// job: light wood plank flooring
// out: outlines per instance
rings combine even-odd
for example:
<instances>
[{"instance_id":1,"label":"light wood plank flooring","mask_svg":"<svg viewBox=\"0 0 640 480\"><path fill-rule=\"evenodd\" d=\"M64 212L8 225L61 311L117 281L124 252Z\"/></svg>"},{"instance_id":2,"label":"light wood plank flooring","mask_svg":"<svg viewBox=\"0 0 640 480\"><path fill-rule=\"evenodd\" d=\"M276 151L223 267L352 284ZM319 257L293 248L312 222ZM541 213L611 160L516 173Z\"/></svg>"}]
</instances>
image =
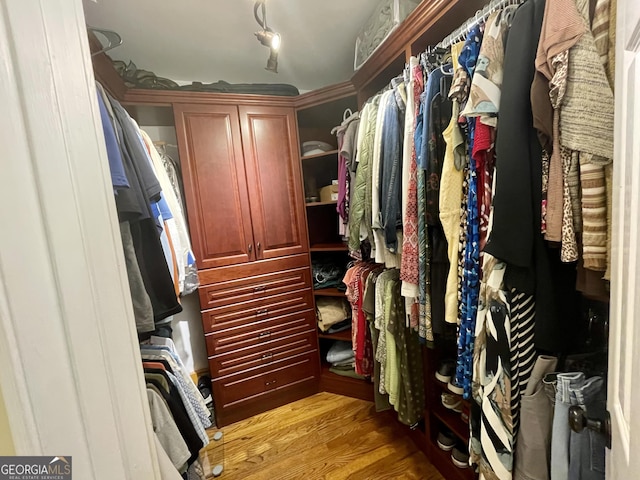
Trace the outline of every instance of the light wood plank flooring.
<instances>
[{"instance_id":1,"label":"light wood plank flooring","mask_svg":"<svg viewBox=\"0 0 640 480\"><path fill-rule=\"evenodd\" d=\"M313 396L256 416L223 428L224 436L224 471L220 480L298 480L338 480L342 479L363 480L399 479L444 480L398 424L387 415L375 413L372 403L328 393L320 393ZM206 474L210 475L213 466L221 460L220 442L213 442L201 454L201 460Z\"/></svg>"}]
</instances>

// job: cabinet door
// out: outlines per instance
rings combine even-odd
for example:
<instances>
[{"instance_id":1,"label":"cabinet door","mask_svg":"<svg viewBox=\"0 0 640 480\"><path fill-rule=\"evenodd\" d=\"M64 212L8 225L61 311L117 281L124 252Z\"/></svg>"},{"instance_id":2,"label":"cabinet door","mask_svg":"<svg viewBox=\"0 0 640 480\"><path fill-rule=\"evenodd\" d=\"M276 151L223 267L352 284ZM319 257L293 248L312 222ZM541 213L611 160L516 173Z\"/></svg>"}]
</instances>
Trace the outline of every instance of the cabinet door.
<instances>
[{"instance_id":1,"label":"cabinet door","mask_svg":"<svg viewBox=\"0 0 640 480\"><path fill-rule=\"evenodd\" d=\"M231 106L176 104L174 108L191 237L198 268L208 268L247 262L255 259L249 204L237 107Z\"/></svg>"},{"instance_id":2,"label":"cabinet door","mask_svg":"<svg viewBox=\"0 0 640 480\"><path fill-rule=\"evenodd\" d=\"M308 252L306 225L295 116L293 109L281 107L239 106L251 209L256 253L258 259L265 259Z\"/></svg>"}]
</instances>

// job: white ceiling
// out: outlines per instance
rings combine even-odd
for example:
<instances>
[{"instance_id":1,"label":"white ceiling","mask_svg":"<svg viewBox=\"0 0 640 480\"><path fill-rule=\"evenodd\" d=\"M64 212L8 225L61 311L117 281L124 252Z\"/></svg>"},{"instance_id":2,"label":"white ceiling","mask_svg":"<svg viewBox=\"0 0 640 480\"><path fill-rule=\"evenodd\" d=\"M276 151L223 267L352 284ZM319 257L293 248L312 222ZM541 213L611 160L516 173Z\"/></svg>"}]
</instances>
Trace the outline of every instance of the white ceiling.
<instances>
[{"instance_id":1,"label":"white ceiling","mask_svg":"<svg viewBox=\"0 0 640 480\"><path fill-rule=\"evenodd\" d=\"M112 58L125 61L132 60L138 68L152 71L159 76L169 78L180 83L198 81L207 83L222 80L234 83L288 83L306 91L347 80L352 76L355 40L360 29L375 9L380 0L267 0L267 18L269 27L281 34L282 42L279 56L278 75L265 70L269 50L258 42L253 33L260 29L253 16L253 0L99 0L83 0L87 25L114 30L123 37L124 44L108 53Z\"/></svg>"}]
</instances>

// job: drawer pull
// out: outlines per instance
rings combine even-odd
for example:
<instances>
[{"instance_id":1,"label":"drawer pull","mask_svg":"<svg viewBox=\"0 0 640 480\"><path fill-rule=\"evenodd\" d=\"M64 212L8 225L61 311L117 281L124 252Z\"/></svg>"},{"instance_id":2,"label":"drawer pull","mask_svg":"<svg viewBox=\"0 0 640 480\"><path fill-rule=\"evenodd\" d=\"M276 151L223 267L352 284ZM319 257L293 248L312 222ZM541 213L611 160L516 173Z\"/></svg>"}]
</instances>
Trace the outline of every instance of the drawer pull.
<instances>
[{"instance_id":1,"label":"drawer pull","mask_svg":"<svg viewBox=\"0 0 640 480\"><path fill-rule=\"evenodd\" d=\"M266 315L268 313L268 309L266 308L262 309L260 309L256 311L256 315Z\"/></svg>"},{"instance_id":2,"label":"drawer pull","mask_svg":"<svg viewBox=\"0 0 640 480\"><path fill-rule=\"evenodd\" d=\"M265 359L269 359L274 355L271 353L266 353L262 355L262 356L263 361Z\"/></svg>"},{"instance_id":3,"label":"drawer pull","mask_svg":"<svg viewBox=\"0 0 640 480\"><path fill-rule=\"evenodd\" d=\"M262 292L266 290L266 286L265 285L262 285L254 287L254 292Z\"/></svg>"},{"instance_id":4,"label":"drawer pull","mask_svg":"<svg viewBox=\"0 0 640 480\"><path fill-rule=\"evenodd\" d=\"M265 383L265 386L269 386L274 385L277 381L278 380L274 380L270 381L266 381Z\"/></svg>"},{"instance_id":5,"label":"drawer pull","mask_svg":"<svg viewBox=\"0 0 640 480\"><path fill-rule=\"evenodd\" d=\"M272 334L271 333L270 331L264 331L266 332L262 332L259 334L259 338L263 338L268 337Z\"/></svg>"}]
</instances>

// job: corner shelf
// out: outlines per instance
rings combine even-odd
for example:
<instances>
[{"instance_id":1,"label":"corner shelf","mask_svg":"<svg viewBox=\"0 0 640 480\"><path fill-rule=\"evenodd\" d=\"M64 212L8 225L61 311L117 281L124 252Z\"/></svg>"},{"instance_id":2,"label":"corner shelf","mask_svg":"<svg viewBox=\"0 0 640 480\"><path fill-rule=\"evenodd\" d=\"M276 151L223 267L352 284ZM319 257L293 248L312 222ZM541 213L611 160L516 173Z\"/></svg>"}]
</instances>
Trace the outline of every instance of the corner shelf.
<instances>
[{"instance_id":1,"label":"corner shelf","mask_svg":"<svg viewBox=\"0 0 640 480\"><path fill-rule=\"evenodd\" d=\"M324 202L310 202L305 204L307 208L308 207L322 206L331 205L337 205L337 201L326 201Z\"/></svg>"},{"instance_id":2,"label":"corner shelf","mask_svg":"<svg viewBox=\"0 0 640 480\"><path fill-rule=\"evenodd\" d=\"M431 411L434 416L455 434L458 439L468 445L469 433L469 425L462 420L460 413L457 413L452 410L448 409L441 404L436 404Z\"/></svg>"},{"instance_id":3,"label":"corner shelf","mask_svg":"<svg viewBox=\"0 0 640 480\"><path fill-rule=\"evenodd\" d=\"M343 297L346 295L345 292L341 291L336 288L324 288L320 289L317 289L312 292L316 296L324 296Z\"/></svg>"},{"instance_id":4,"label":"corner shelf","mask_svg":"<svg viewBox=\"0 0 640 480\"><path fill-rule=\"evenodd\" d=\"M318 338L325 339L345 341L352 342L352 330L348 329L340 332L334 333L328 333L318 332Z\"/></svg>"},{"instance_id":5,"label":"corner shelf","mask_svg":"<svg viewBox=\"0 0 640 480\"><path fill-rule=\"evenodd\" d=\"M311 252L319 252L342 251L347 251L348 247L343 243L321 243L313 244L309 247Z\"/></svg>"},{"instance_id":6,"label":"corner shelf","mask_svg":"<svg viewBox=\"0 0 640 480\"><path fill-rule=\"evenodd\" d=\"M320 386L319 390L373 402L374 398L373 384L368 379L358 379L339 375L329 371L330 366L327 363L323 362L321 367Z\"/></svg>"},{"instance_id":7,"label":"corner shelf","mask_svg":"<svg viewBox=\"0 0 640 480\"><path fill-rule=\"evenodd\" d=\"M430 440L428 444L428 449L429 453L428 457L431 462L440 472L444 478L451 480L472 480L478 477L471 467L463 469L456 467L451 460L451 452L444 451L439 448L434 440Z\"/></svg>"},{"instance_id":8,"label":"corner shelf","mask_svg":"<svg viewBox=\"0 0 640 480\"><path fill-rule=\"evenodd\" d=\"M325 152L310 155L302 156L301 155L301 160L306 160L325 157L333 155L336 155L338 152L337 148L336 150L332 150Z\"/></svg>"}]
</instances>

